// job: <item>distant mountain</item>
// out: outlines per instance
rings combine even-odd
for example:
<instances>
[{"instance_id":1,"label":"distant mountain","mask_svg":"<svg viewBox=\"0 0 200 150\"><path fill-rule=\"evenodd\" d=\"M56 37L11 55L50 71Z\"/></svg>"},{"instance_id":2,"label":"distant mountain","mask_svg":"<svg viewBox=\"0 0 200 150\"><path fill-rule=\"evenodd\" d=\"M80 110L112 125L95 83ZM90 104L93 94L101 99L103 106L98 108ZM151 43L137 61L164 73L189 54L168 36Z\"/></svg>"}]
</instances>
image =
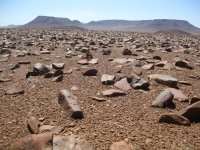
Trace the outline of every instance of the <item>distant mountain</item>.
<instances>
[{"instance_id":1,"label":"distant mountain","mask_svg":"<svg viewBox=\"0 0 200 150\"><path fill-rule=\"evenodd\" d=\"M146 20L135 21L123 20L109 20L93 21L84 24L77 20L73 20L73 21L67 18L50 17L46 16L39 16L35 18L35 19L28 23L24 25L25 27L40 26L52 26L56 27L61 26L71 26L82 27L87 29L100 30L113 30L124 31L145 32L155 32L163 30L181 30L189 33L196 34L200 34L200 29L194 26L187 21L181 20L164 19Z\"/></svg>"},{"instance_id":2,"label":"distant mountain","mask_svg":"<svg viewBox=\"0 0 200 150\"><path fill-rule=\"evenodd\" d=\"M200 33L200 29L194 26L187 21L181 20L162 19L156 19L154 20L146 20L136 21L118 20L111 20L93 21L86 24L86 28L92 29L103 30L121 30L126 31L145 32L156 32L162 30L174 30L176 29L184 31L190 33Z\"/></svg>"},{"instance_id":3,"label":"distant mountain","mask_svg":"<svg viewBox=\"0 0 200 150\"><path fill-rule=\"evenodd\" d=\"M23 26L27 26L25 27L30 26L80 26L83 24L81 23L80 22L76 20L72 21L70 19L66 18L51 17L47 16L39 16L35 18L35 19L28 23Z\"/></svg>"}]
</instances>

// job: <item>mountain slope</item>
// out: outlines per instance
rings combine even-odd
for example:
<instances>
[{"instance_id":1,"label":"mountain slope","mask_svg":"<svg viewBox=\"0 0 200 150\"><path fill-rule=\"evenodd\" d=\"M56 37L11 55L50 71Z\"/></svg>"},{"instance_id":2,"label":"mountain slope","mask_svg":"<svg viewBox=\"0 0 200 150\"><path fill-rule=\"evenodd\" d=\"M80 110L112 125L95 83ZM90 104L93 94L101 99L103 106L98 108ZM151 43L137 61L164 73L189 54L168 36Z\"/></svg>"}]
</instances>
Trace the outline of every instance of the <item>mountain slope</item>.
<instances>
[{"instance_id":1,"label":"mountain slope","mask_svg":"<svg viewBox=\"0 0 200 150\"><path fill-rule=\"evenodd\" d=\"M39 16L37 17L33 20L30 22L24 25L27 26L81 26L82 24L78 21L77 20L71 21L70 19L66 18L51 17L47 16Z\"/></svg>"},{"instance_id":2,"label":"mountain slope","mask_svg":"<svg viewBox=\"0 0 200 150\"><path fill-rule=\"evenodd\" d=\"M35 18L35 19L28 23L24 25L25 27L40 26L46 26L61 27L59 26L66 27L71 26L82 27L87 29L100 30L113 30L124 31L145 32L155 32L165 30L181 30L189 33L196 34L200 34L200 29L194 26L187 21L181 20L164 19L146 20L135 21L123 20L109 20L93 21L84 24L77 20L73 21L67 18L50 17L46 16L39 16Z\"/></svg>"}]
</instances>

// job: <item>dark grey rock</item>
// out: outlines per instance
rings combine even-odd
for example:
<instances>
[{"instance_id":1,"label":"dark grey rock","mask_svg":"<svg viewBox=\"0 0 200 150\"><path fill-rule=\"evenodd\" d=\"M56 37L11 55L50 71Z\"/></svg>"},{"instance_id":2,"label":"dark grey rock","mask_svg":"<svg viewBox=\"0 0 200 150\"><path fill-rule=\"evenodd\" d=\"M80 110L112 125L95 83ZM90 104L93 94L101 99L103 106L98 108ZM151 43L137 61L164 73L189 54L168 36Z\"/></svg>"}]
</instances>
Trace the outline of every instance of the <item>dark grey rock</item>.
<instances>
[{"instance_id":1,"label":"dark grey rock","mask_svg":"<svg viewBox=\"0 0 200 150\"><path fill-rule=\"evenodd\" d=\"M154 107L162 107L160 108L167 107L172 107L174 106L172 101L174 97L173 93L168 89L166 89L160 93L153 102L151 106Z\"/></svg>"}]
</instances>

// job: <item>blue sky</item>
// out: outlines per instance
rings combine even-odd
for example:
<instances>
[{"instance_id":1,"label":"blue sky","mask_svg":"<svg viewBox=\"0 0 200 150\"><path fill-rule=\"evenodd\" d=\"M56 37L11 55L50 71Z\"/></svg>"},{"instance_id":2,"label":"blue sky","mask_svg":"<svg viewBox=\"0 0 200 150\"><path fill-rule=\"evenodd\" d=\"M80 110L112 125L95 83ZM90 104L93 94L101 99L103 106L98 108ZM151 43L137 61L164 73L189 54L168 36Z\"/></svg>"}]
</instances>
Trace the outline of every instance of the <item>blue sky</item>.
<instances>
[{"instance_id":1,"label":"blue sky","mask_svg":"<svg viewBox=\"0 0 200 150\"><path fill-rule=\"evenodd\" d=\"M39 15L53 16L58 17L65 17L74 20L79 20L82 22L88 22L94 20L117 19L137 20L156 19L177 19L186 20L198 27L200 27L200 0L0 0L0 26L12 24L17 24L19 25L24 24L30 21Z\"/></svg>"}]
</instances>

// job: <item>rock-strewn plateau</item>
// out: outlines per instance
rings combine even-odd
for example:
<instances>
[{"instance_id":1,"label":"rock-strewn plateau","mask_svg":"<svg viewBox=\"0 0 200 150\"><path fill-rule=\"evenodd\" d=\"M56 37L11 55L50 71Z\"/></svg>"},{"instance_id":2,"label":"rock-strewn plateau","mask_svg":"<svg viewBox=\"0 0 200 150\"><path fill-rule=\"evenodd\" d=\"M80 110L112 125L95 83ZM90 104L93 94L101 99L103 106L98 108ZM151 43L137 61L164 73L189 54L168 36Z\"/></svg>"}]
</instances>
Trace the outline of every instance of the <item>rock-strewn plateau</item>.
<instances>
[{"instance_id":1,"label":"rock-strewn plateau","mask_svg":"<svg viewBox=\"0 0 200 150\"><path fill-rule=\"evenodd\" d=\"M76 149L98 149L102 150L123 148L127 150L131 149L169 149L198 150L200 147L200 108L199 103L200 91L199 87L200 81L200 36L196 36L184 34L147 33L97 31L71 29L41 29L21 28L19 29L0 29L0 125L0 149L4 150L17 149L43 148L60 150L66 148L72 147ZM169 108L169 101L174 106ZM151 106L156 102L156 107Z\"/></svg>"}]
</instances>

